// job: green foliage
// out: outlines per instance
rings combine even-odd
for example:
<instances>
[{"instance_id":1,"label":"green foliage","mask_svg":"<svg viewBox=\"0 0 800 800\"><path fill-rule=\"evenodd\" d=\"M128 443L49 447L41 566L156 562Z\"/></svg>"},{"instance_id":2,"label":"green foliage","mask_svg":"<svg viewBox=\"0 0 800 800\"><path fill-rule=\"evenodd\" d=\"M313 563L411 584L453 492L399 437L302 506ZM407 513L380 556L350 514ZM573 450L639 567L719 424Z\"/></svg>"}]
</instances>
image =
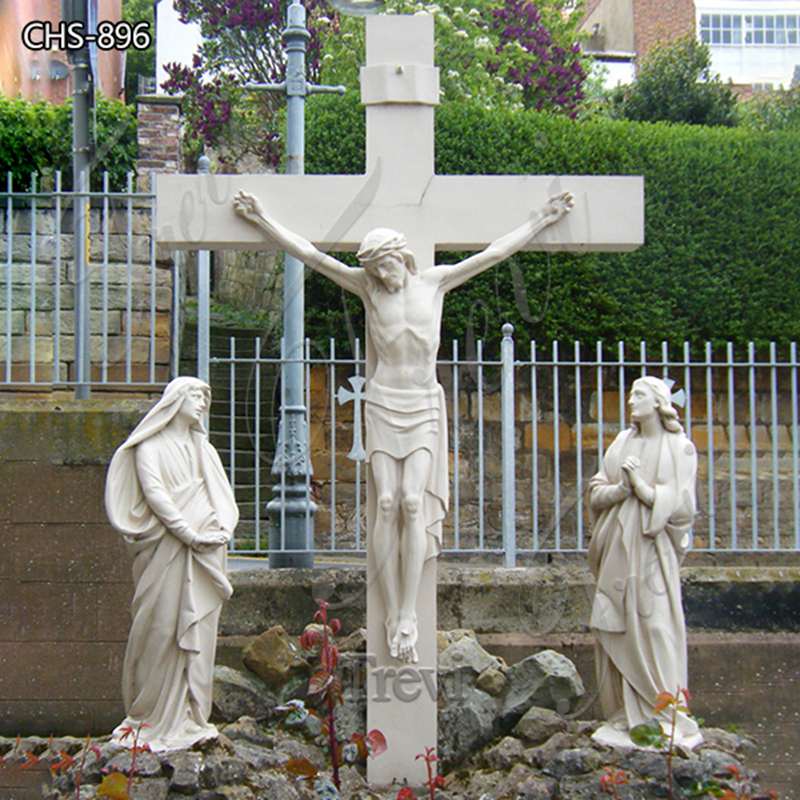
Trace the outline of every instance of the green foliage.
<instances>
[{"instance_id":1,"label":"green foliage","mask_svg":"<svg viewBox=\"0 0 800 800\"><path fill-rule=\"evenodd\" d=\"M566 0L541 0L537 2L519 2L515 0L479 0L468 5L454 0L386 0L386 14L430 13L435 21L435 63L440 69L442 101L473 100L486 107L523 107L572 112L582 98L581 87L586 77L588 62L575 45L579 40L580 7L569 14L564 13ZM325 35L322 59L322 78L329 83L340 83L357 91L359 84L359 68L365 61L364 18L341 16L337 29Z\"/></svg>"},{"instance_id":2,"label":"green foliage","mask_svg":"<svg viewBox=\"0 0 800 800\"><path fill-rule=\"evenodd\" d=\"M138 79L140 75L144 77L155 77L155 38L154 5L153 0L123 0L122 15L123 19L134 24L143 21L149 22L152 39L150 47L145 50L136 50L132 48L126 51L125 82L125 97L128 102L133 102L138 92Z\"/></svg>"},{"instance_id":3,"label":"green foliage","mask_svg":"<svg viewBox=\"0 0 800 800\"><path fill-rule=\"evenodd\" d=\"M800 85L787 90L780 90L757 93L750 99L741 103L739 107L741 124L754 130L782 130L800 132Z\"/></svg>"},{"instance_id":4,"label":"green foliage","mask_svg":"<svg viewBox=\"0 0 800 800\"><path fill-rule=\"evenodd\" d=\"M16 189L27 189L30 185L31 173L37 172L49 180L57 169L62 171L62 188L72 188L72 139L71 100L61 106L42 101L32 102L21 99L10 99L0 94L0 176L5 186L5 174L11 171ZM136 138L136 118L134 108L99 95L96 112L97 123L95 157L92 166L92 187L101 189L102 171L108 170L111 188L124 188L127 171L134 169L137 149Z\"/></svg>"},{"instance_id":5,"label":"green foliage","mask_svg":"<svg viewBox=\"0 0 800 800\"><path fill-rule=\"evenodd\" d=\"M710 52L708 46L698 42L692 35L653 48L642 62L636 80L631 84L616 91L612 100L619 115L629 120L654 122L660 121L701 125L736 125L736 98L731 89L710 73Z\"/></svg>"},{"instance_id":6,"label":"green foliage","mask_svg":"<svg viewBox=\"0 0 800 800\"><path fill-rule=\"evenodd\" d=\"M633 743L641 747L650 747L658 749L665 747L668 741L668 737L663 734L661 726L657 719L652 719L644 723L637 725L630 729L630 737Z\"/></svg>"},{"instance_id":7,"label":"green foliage","mask_svg":"<svg viewBox=\"0 0 800 800\"><path fill-rule=\"evenodd\" d=\"M786 342L800 338L800 230L796 223L796 210L800 205L800 162L797 158L797 137L786 133L760 133L747 130L598 120L577 123L566 118L528 112L487 111L474 104L444 104L436 113L437 169L438 174L610 174L645 176L645 246L631 253L522 253L450 293L445 301L442 342L448 350L452 339L483 338L496 345L504 321L514 324L518 340L605 342L669 341L676 348L687 341ZM364 115L357 98L315 97L309 104L306 165L308 173L359 173L364 171ZM307 292L307 332L321 352L328 352L328 338L364 331L360 303L323 278L309 276ZM453 262L457 254L439 254L439 263ZM569 189L568 178L558 188Z\"/></svg>"}]
</instances>

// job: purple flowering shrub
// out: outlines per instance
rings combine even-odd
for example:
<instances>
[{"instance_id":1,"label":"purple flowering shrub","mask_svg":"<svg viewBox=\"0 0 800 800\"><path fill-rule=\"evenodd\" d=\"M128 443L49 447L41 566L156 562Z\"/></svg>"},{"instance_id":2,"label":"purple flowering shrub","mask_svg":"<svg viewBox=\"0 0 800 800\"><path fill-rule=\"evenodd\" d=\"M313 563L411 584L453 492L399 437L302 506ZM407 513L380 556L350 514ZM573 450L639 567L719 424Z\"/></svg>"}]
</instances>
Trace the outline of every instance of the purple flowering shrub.
<instances>
[{"instance_id":1,"label":"purple flowering shrub","mask_svg":"<svg viewBox=\"0 0 800 800\"><path fill-rule=\"evenodd\" d=\"M490 71L499 72L505 79L522 87L523 103L526 108L568 113L573 119L584 96L582 88L588 74L578 41L569 42L569 29L562 24L557 31L545 24L542 13L536 3L523 0L505 0L500 7L492 10L492 27L499 39L496 51L498 59L487 64ZM508 63L503 65L503 55L508 55ZM567 33L567 37L558 37L557 33Z\"/></svg>"},{"instance_id":2,"label":"purple flowering shrub","mask_svg":"<svg viewBox=\"0 0 800 800\"><path fill-rule=\"evenodd\" d=\"M440 68L442 101L472 99L487 107L505 106L563 113L575 117L584 98L583 85L587 77L586 59L577 42L580 11L564 12L565 0L484 0L459 6L459 0L386 0L386 13L433 13L436 23L436 63ZM189 152L196 156L203 146L213 147L222 162L234 168L241 158L252 154L264 163L277 165L281 154L277 117L285 99L279 93L243 92L243 84L283 81L286 70L280 35L285 25L284 0L174 0L183 21L199 22L205 39L191 66L167 65L168 79L162 86L169 93L183 93ZM354 91L359 87L358 70L364 59L363 19L340 16L326 0L305 0L310 34L307 58L307 78L314 82L341 83Z\"/></svg>"},{"instance_id":3,"label":"purple flowering shrub","mask_svg":"<svg viewBox=\"0 0 800 800\"><path fill-rule=\"evenodd\" d=\"M281 154L277 112L283 105L282 94L274 92L243 92L245 83L275 83L284 80L286 64L280 37L285 26L285 3L280 0L174 0L182 22L199 22L204 39L190 67L174 64L165 65L168 77L161 88L170 93L182 93L185 97L183 108L186 124L186 139L190 156L196 157L204 146L215 148L222 162L232 167L243 157L251 155L268 164L277 165ZM310 34L307 55L307 76L312 82L319 79L323 35L336 30L338 17L324 0L305 0Z\"/></svg>"}]
</instances>

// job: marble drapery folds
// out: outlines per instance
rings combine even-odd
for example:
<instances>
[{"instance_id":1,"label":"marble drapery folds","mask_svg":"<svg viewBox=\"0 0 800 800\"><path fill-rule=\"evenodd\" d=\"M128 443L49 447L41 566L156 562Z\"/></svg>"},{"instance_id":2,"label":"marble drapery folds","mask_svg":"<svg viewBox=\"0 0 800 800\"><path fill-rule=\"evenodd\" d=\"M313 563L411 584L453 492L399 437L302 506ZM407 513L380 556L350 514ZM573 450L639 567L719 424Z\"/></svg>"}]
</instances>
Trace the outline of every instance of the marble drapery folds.
<instances>
[{"instance_id":1,"label":"marble drapery folds","mask_svg":"<svg viewBox=\"0 0 800 800\"><path fill-rule=\"evenodd\" d=\"M590 481L589 498L594 521L588 561L597 583L590 624L596 639L596 667L601 706L607 722L594 736L605 743L631 746L628 730L657 716L667 734L670 729L670 710L657 715L654 710L657 694L666 691L673 694L687 687L687 652L685 622L682 608L679 569L690 543L690 531L696 509L695 488L697 461L695 448L682 432L663 430L658 441L647 451L635 426L619 434L604 456L602 468ZM632 456L641 459L642 478L654 491L652 508L621 487L624 460ZM676 742L692 748L702 740L695 720L680 712L676 724Z\"/></svg>"},{"instance_id":2,"label":"marble drapery folds","mask_svg":"<svg viewBox=\"0 0 800 800\"><path fill-rule=\"evenodd\" d=\"M190 390L199 388L208 393L208 385L194 378L177 378L168 385L162 397L115 453L108 471L105 500L109 522L122 534L132 554L135 591L131 609L132 620L123 669L123 699L127 716L113 734L120 740L126 727L140 730L139 742L148 744L153 751L177 749L217 735L216 728L208 723L211 707L217 624L223 603L233 592L225 573L226 546L201 549L191 547L197 533L222 532L230 538L239 519L233 493L218 456L200 421L190 426L188 440L175 435L171 425Z\"/></svg>"}]
</instances>

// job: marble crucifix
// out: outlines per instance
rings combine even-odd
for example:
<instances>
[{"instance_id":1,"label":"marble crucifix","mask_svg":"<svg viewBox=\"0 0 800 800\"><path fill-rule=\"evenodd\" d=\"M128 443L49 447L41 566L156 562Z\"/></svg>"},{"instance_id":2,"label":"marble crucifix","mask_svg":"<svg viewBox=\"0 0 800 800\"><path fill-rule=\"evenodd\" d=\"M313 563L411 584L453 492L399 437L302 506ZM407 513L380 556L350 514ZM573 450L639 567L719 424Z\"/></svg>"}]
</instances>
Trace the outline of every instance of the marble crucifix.
<instances>
[{"instance_id":1,"label":"marble crucifix","mask_svg":"<svg viewBox=\"0 0 800 800\"><path fill-rule=\"evenodd\" d=\"M437 526L425 529L423 553L413 532L401 553L402 527L417 531L418 504L431 500L440 514L447 501L446 421L435 373L443 293L517 250L621 251L634 249L643 243L643 180L636 176L441 176L434 172L434 110L439 101L438 70L433 64L433 18L419 15L367 17L367 65L361 71L361 94L368 120L365 175L317 175L159 176L157 187L158 240L167 247L181 248L287 250L362 297L367 309L367 452L377 451L368 471L368 729L379 728L387 738L389 750L368 764L368 780L377 786L404 779L417 786L425 779L425 767L415 754L437 744L436 699L436 580ZM457 265L434 268L436 250L480 252ZM323 253L327 251L358 251L363 268L350 268ZM399 414L405 420L393 442L380 431ZM413 318L423 293L429 302L425 320ZM400 609L391 610L393 580ZM424 442L420 448L407 452L411 439ZM386 535L389 520L395 525L394 538ZM406 332L398 338L391 335L398 324ZM433 475L434 459L446 470ZM394 486L397 491L379 493L379 486ZM414 586L416 597L409 603L408 586ZM403 493L403 475L410 479Z\"/></svg>"}]
</instances>

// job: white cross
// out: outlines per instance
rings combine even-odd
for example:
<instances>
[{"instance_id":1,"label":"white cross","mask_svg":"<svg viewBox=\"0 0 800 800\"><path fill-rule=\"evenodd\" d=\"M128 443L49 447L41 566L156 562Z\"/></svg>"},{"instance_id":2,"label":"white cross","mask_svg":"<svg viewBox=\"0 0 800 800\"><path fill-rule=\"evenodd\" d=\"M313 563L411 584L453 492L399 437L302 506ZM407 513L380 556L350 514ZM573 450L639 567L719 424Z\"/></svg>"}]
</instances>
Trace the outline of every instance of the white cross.
<instances>
[{"instance_id":1,"label":"white cross","mask_svg":"<svg viewBox=\"0 0 800 800\"><path fill-rule=\"evenodd\" d=\"M439 97L438 71L433 65L433 18L422 16L375 16L366 18L367 66L361 71L362 100L367 107L366 174L345 176L302 175L159 176L157 186L157 228L159 241L167 247L190 249L267 249L259 231L236 215L231 200L240 189L259 197L266 214L325 250L356 250L365 233L377 227L390 227L404 233L421 269L433 265L435 250L480 250L500 236L520 226L551 197L568 190L575 198L575 207L565 218L539 235L528 249L625 251L643 244L643 181L641 177L599 176L441 176L434 173L434 109ZM436 672L436 559L427 561L417 603L419 621L418 666L400 665L386 654L382 600L375 581L376 568L370 552L368 560L368 652L376 658L368 673L368 729L379 728L388 739L388 751L368 764L368 779L379 786L398 778L419 786L425 778L425 764L415 754L437 744L436 693L432 688Z\"/></svg>"}]
</instances>

